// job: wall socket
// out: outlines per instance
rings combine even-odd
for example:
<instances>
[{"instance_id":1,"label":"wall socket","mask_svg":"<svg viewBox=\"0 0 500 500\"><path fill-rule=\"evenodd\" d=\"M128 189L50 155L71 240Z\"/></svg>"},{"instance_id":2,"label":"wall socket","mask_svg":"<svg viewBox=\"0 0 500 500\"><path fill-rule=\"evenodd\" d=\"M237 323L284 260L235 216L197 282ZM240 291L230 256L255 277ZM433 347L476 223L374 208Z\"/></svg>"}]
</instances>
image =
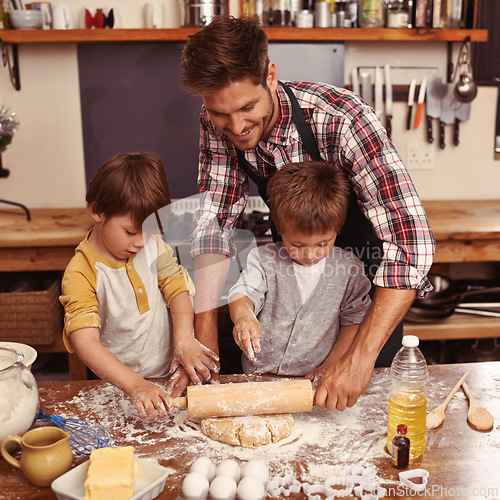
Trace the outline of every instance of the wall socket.
<instances>
[{"instance_id":1,"label":"wall socket","mask_svg":"<svg viewBox=\"0 0 500 500\"><path fill-rule=\"evenodd\" d=\"M425 170L434 168L434 145L426 142L418 141L411 141L407 143L406 167L410 170Z\"/></svg>"}]
</instances>

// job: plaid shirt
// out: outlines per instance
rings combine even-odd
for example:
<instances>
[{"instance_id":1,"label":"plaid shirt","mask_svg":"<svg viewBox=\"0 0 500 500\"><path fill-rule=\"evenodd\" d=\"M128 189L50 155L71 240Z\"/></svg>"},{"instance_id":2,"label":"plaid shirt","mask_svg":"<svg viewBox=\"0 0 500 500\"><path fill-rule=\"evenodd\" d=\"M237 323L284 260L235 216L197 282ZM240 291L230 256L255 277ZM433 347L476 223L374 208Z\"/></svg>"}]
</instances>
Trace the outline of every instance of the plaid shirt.
<instances>
[{"instance_id":1,"label":"plaid shirt","mask_svg":"<svg viewBox=\"0 0 500 500\"><path fill-rule=\"evenodd\" d=\"M289 86L295 95L315 138L322 158L345 170L356 194L362 211L372 224L376 235L382 240L384 256L374 279L376 286L417 290L420 297L432 289L426 277L433 260L435 242L424 210L408 173L399 155L387 136L386 132L373 110L358 97L347 90L328 85L302 82L289 82ZM234 145L225 135L214 127L203 107L201 114L199 185L201 196L200 209L195 213L196 225L192 249L192 256L208 253L233 254L234 250L230 241L231 230L241 226L241 215L248 200L249 182L246 174L239 166ZM280 116L267 143L261 141L254 150L245 151L245 156L251 165L260 175L269 176L286 163L311 160L293 121L290 100L282 88L278 85Z\"/></svg>"}]
</instances>

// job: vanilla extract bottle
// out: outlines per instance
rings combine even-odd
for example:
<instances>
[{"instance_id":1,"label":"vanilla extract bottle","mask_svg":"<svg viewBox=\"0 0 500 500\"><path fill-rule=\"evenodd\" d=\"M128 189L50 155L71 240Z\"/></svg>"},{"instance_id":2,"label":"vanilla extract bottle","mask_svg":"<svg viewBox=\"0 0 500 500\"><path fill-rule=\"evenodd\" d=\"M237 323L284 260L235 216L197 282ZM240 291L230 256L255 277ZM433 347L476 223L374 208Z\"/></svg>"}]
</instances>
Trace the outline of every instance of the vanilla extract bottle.
<instances>
[{"instance_id":1,"label":"vanilla extract bottle","mask_svg":"<svg viewBox=\"0 0 500 500\"><path fill-rule=\"evenodd\" d=\"M391 456L392 454L392 463L395 468L400 469L405 469L409 466L410 446L410 439L406 436L407 432L407 426L403 424L399 424L397 427L397 435L393 438Z\"/></svg>"}]
</instances>

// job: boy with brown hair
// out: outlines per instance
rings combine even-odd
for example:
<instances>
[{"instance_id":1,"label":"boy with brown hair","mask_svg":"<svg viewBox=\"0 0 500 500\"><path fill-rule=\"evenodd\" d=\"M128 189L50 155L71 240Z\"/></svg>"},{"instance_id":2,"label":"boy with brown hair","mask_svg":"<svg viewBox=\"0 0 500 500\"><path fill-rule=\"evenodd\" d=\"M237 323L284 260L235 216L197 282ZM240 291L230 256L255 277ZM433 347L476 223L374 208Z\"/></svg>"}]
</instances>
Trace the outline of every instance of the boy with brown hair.
<instances>
[{"instance_id":1,"label":"boy with brown hair","mask_svg":"<svg viewBox=\"0 0 500 500\"><path fill-rule=\"evenodd\" d=\"M334 246L335 240L343 225L346 217L349 191L348 183L341 171L326 163L310 161L289 164L281 168L270 180L268 187L270 215L283 241L255 248L249 253L246 267L239 280L230 292L230 314L235 325L233 333L236 342L245 354L242 361L244 373L265 373L321 379L326 370L345 354L370 303L370 282L364 273L363 264L353 253Z\"/></svg>"},{"instance_id":2,"label":"boy with brown hair","mask_svg":"<svg viewBox=\"0 0 500 500\"><path fill-rule=\"evenodd\" d=\"M85 239L78 247L64 274L60 300L65 309L64 342L68 351L73 352L99 377L121 389L131 396L141 417L155 420L166 415L166 410L172 407L171 399L166 390L144 379L164 376L175 369L184 369L195 384L209 378L211 370L216 370L218 357L194 338L192 295L195 287L185 269L177 263L172 250L159 236L143 233L142 225L147 217L170 203L170 194L163 165L157 157L146 153L117 154L102 165L89 185L86 198L94 225Z\"/></svg>"}]
</instances>

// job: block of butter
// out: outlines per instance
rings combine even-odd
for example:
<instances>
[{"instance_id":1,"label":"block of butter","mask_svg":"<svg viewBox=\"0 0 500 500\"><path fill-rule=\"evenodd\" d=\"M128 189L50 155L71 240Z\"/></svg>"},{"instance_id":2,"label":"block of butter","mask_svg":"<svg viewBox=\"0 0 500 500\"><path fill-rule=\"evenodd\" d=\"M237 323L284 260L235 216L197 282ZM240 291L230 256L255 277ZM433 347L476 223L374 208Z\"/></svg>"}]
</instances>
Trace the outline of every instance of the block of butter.
<instances>
[{"instance_id":1,"label":"block of butter","mask_svg":"<svg viewBox=\"0 0 500 500\"><path fill-rule=\"evenodd\" d=\"M84 484L84 498L88 500L127 500L134 496L134 483L137 470L137 466L134 461L134 446L127 446L125 447L108 447L96 449L91 452L90 461L86 480Z\"/></svg>"}]
</instances>

